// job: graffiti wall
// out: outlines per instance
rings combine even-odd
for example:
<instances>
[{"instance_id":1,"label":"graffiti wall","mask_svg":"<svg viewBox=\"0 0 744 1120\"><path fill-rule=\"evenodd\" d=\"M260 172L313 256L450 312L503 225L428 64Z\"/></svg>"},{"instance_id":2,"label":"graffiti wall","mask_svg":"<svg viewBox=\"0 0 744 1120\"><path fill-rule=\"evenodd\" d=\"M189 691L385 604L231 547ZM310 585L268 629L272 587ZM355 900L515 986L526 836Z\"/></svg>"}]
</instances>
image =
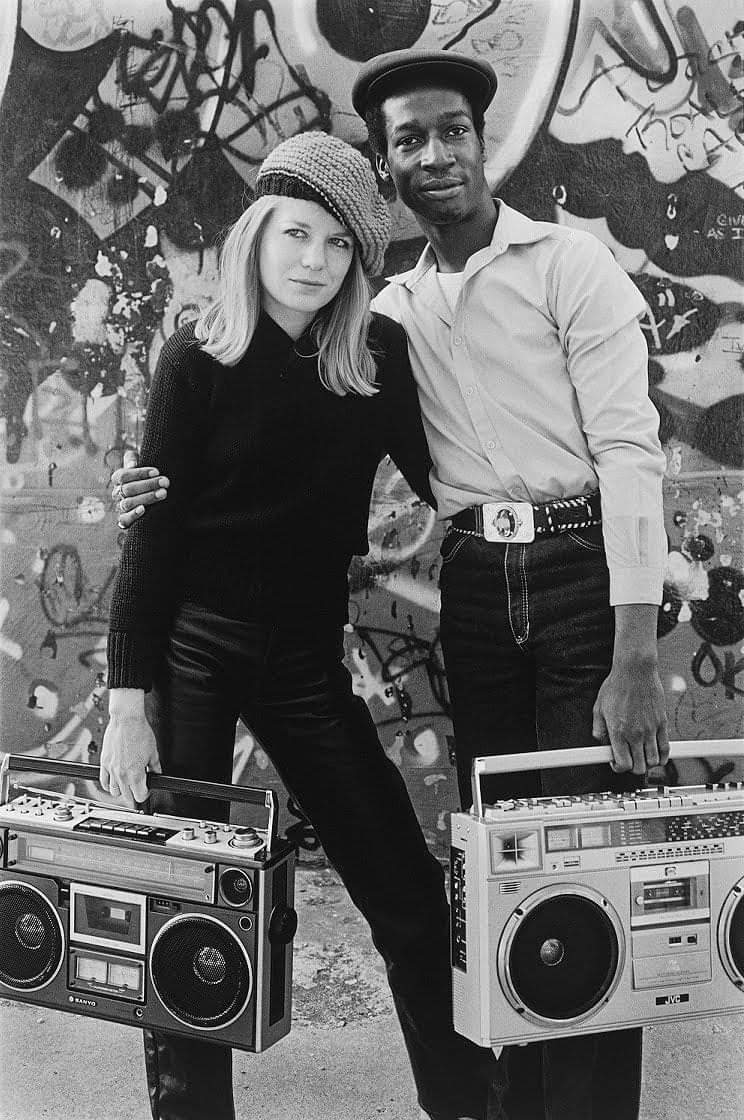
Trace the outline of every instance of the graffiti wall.
<instances>
[{"instance_id":1,"label":"graffiti wall","mask_svg":"<svg viewBox=\"0 0 744 1120\"><path fill-rule=\"evenodd\" d=\"M110 598L121 541L109 495L110 473L140 441L150 380L163 340L215 294L216 239L250 199L257 166L276 143L302 129L325 128L364 148L366 130L351 108L349 89L360 63L383 50L414 45L457 49L492 61L500 87L486 122L489 183L502 198L533 217L588 229L607 243L645 297L651 392L660 413L667 459L666 512L671 554L660 626L661 656L673 737L698 739L741 735L744 686L744 407L744 19L732 0L235 0L21 0L0 5L0 496L3 517L0 607L0 677L4 750L96 762L105 721L105 639ZM442 856L447 848L446 817L456 799L445 674L437 633L438 528L389 463L383 463L371 512L371 553L353 563L348 658L357 691L369 702L387 751L403 771L432 847ZM239 725L234 775L251 784L276 783L264 747ZM387 272L410 266L422 245L410 215L392 200L395 231ZM732 765L719 762L705 773L722 776Z\"/></svg>"}]
</instances>

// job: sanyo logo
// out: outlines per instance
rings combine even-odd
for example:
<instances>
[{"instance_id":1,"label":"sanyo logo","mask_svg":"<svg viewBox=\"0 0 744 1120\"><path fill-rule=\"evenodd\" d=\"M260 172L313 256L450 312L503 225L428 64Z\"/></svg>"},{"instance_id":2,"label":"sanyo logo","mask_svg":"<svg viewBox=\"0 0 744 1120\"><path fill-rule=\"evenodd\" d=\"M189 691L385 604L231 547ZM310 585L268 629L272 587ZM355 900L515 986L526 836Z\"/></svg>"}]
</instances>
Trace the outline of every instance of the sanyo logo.
<instances>
[{"instance_id":1,"label":"sanyo logo","mask_svg":"<svg viewBox=\"0 0 744 1120\"><path fill-rule=\"evenodd\" d=\"M90 1007L97 1007L97 1001L71 995L68 998L68 1003Z\"/></svg>"}]
</instances>

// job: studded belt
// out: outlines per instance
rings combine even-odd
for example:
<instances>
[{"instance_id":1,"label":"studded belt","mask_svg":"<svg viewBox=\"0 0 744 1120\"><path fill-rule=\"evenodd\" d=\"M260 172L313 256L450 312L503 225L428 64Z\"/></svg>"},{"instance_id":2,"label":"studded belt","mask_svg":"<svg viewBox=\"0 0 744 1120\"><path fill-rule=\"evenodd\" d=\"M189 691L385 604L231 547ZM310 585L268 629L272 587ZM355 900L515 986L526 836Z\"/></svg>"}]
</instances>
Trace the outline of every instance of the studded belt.
<instances>
[{"instance_id":1,"label":"studded belt","mask_svg":"<svg viewBox=\"0 0 744 1120\"><path fill-rule=\"evenodd\" d=\"M501 542L528 543L539 537L595 526L601 524L600 492L596 491L591 494L539 503L517 502L500 500L466 508L452 518L451 525L456 531L481 536L490 541Z\"/></svg>"}]
</instances>

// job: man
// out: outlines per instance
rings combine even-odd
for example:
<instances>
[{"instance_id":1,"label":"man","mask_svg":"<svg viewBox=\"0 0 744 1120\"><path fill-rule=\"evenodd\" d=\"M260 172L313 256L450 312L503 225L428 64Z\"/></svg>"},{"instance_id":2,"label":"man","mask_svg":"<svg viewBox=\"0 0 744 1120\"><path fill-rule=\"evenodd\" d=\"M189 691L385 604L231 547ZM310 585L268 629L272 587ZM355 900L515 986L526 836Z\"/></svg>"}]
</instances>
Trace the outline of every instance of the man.
<instances>
[{"instance_id":1,"label":"man","mask_svg":"<svg viewBox=\"0 0 744 1120\"><path fill-rule=\"evenodd\" d=\"M657 669L656 626L666 552L660 487L666 461L658 441L658 418L647 394L647 352L637 318L646 309L643 299L603 245L586 233L530 220L491 196L484 174L483 114L497 87L489 64L447 52L397 51L373 59L361 69L353 89L354 108L365 118L380 177L391 180L401 200L414 212L428 243L415 269L393 278L374 306L404 325L432 460L431 482L439 517L451 521L442 546L441 635L453 711L459 784L463 805L470 804L470 765L475 756L611 741L616 771L639 775L669 757L664 702ZM511 1120L634 1118L639 1113L642 1033L635 1029L507 1050L503 1058L511 1087L504 1106ZM545 771L536 789L521 776L500 783L495 796L582 792L610 785L601 770Z\"/></svg>"},{"instance_id":2,"label":"man","mask_svg":"<svg viewBox=\"0 0 744 1120\"><path fill-rule=\"evenodd\" d=\"M353 106L366 119L379 173L415 215L429 242L415 269L394 278L373 303L376 309L400 321L405 328L433 465L431 481L440 517L451 521L442 546L442 639L453 709L459 786L463 805L470 804L470 765L476 755L586 745L593 737L611 743L615 770L626 784L669 757L664 702L656 664L656 618L666 554L660 486L665 462L657 437L658 418L647 396L646 348L637 320L646 304L604 246L588 234L528 219L490 195L484 174L483 115L496 90L496 77L488 63L447 52L396 51L374 58L361 69L353 88ZM623 1031L506 1050L500 1064L511 1085L505 1103L508 1120L631 1120L638 1115L641 1069L641 1031ZM587 767L541 774L538 791L573 793L610 785L607 773ZM124 526L154 498L144 470L115 477L126 488L120 506ZM496 797L536 792L522 777L500 782Z\"/></svg>"}]
</instances>

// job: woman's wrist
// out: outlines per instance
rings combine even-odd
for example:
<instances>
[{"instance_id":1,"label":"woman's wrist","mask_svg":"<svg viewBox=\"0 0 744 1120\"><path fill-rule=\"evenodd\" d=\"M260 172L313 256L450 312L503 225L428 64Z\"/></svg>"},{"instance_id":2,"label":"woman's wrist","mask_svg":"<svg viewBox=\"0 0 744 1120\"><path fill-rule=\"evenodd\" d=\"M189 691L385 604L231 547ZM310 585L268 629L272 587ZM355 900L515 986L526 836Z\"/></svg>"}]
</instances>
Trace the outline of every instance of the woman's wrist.
<instances>
[{"instance_id":1,"label":"woman's wrist","mask_svg":"<svg viewBox=\"0 0 744 1120\"><path fill-rule=\"evenodd\" d=\"M114 688L109 691L109 717L120 721L131 719L138 719L145 718L144 700L145 696L145 690L136 688Z\"/></svg>"}]
</instances>

